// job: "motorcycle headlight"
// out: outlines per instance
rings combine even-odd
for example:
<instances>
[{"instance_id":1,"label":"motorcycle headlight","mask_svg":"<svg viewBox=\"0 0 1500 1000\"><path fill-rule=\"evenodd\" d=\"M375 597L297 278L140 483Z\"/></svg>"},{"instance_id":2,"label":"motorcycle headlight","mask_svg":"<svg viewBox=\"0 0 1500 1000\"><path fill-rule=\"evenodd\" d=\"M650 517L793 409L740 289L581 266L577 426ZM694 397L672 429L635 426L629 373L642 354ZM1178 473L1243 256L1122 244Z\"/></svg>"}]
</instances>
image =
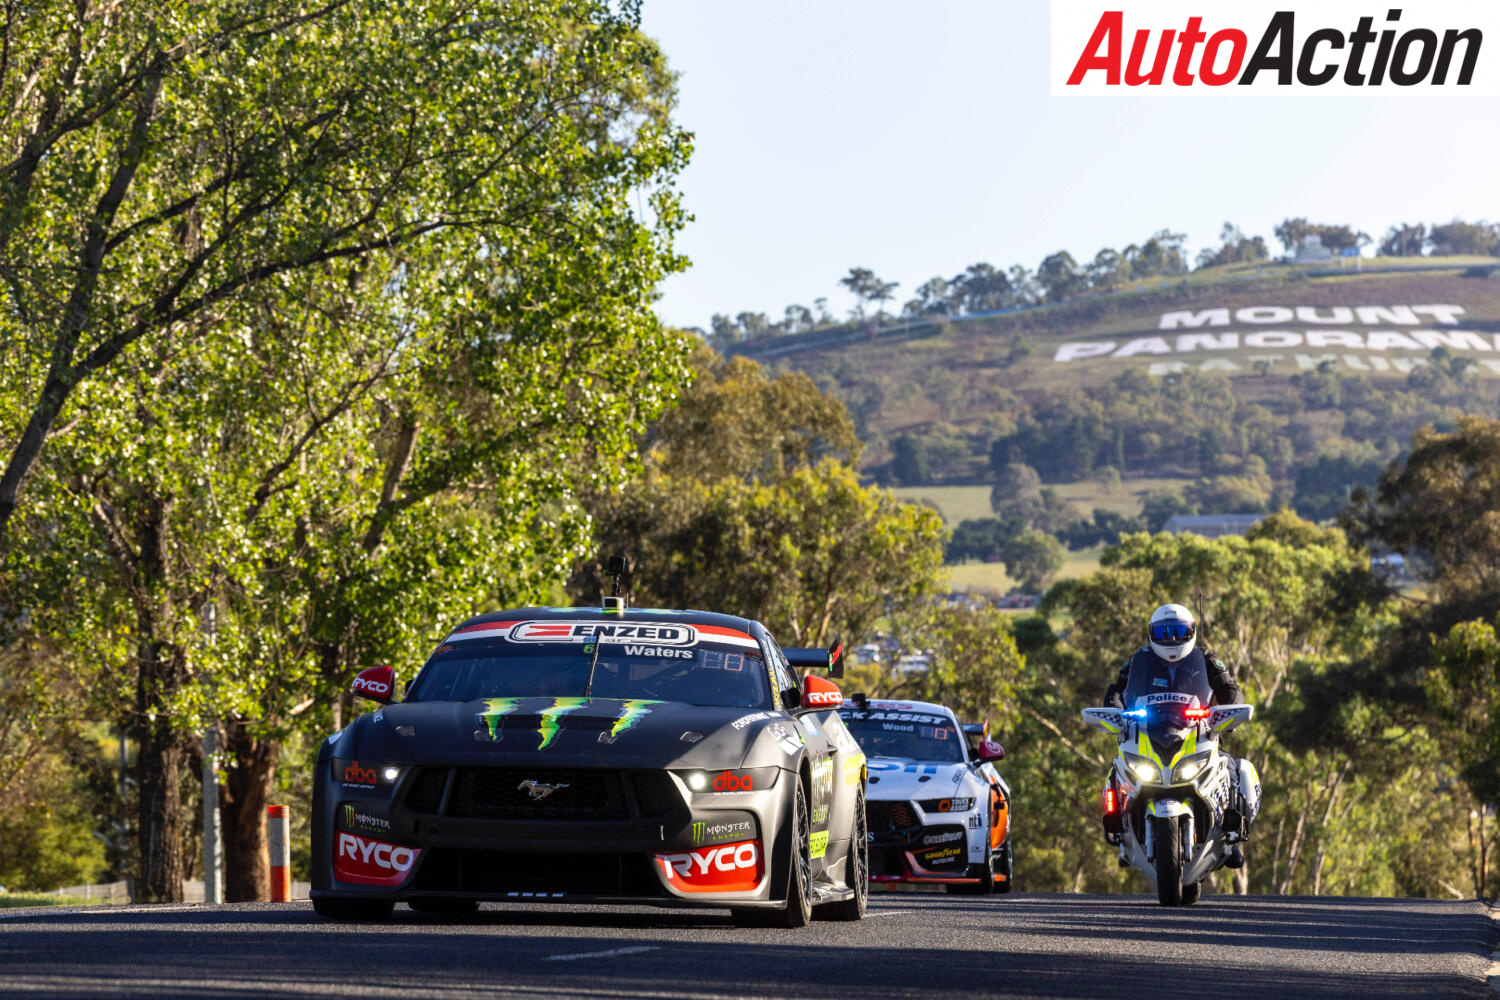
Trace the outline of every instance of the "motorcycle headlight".
<instances>
[{"instance_id":1,"label":"motorcycle headlight","mask_svg":"<svg viewBox=\"0 0 1500 1000\"><path fill-rule=\"evenodd\" d=\"M1156 781L1160 775L1159 769L1153 764L1145 760L1137 759L1130 764L1130 768L1140 781Z\"/></svg>"},{"instance_id":2,"label":"motorcycle headlight","mask_svg":"<svg viewBox=\"0 0 1500 1000\"><path fill-rule=\"evenodd\" d=\"M1176 772L1178 779L1184 781L1192 780L1202 770L1203 762L1199 761L1188 761L1179 766Z\"/></svg>"}]
</instances>

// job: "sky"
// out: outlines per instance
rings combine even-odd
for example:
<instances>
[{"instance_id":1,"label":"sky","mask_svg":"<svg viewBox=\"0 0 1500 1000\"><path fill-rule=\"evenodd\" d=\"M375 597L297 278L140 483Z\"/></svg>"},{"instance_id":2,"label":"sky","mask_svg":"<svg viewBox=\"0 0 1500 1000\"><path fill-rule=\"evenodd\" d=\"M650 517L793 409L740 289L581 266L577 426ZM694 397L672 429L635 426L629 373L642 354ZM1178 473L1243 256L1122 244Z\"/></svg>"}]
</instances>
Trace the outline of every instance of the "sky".
<instances>
[{"instance_id":1,"label":"sky","mask_svg":"<svg viewBox=\"0 0 1500 1000\"><path fill-rule=\"evenodd\" d=\"M678 185L694 218L678 242L693 267L666 280L658 312L670 325L708 327L711 314L757 311L779 320L786 305L826 297L834 314L845 314L855 300L836 283L852 267L868 267L886 281L898 281L898 305L931 276L952 277L973 262L1034 267L1059 248L1085 263L1102 247L1140 243L1162 227L1186 234L1192 251L1214 244L1225 220L1277 247L1271 229L1287 216L1354 225L1378 239L1392 223L1500 219L1494 200L1500 99L1471 97L1055 98L1049 96L1049 7L1040 0L802 0L730 4L719 0L644 0L643 24L679 75L679 122L695 134L695 152Z\"/></svg>"}]
</instances>

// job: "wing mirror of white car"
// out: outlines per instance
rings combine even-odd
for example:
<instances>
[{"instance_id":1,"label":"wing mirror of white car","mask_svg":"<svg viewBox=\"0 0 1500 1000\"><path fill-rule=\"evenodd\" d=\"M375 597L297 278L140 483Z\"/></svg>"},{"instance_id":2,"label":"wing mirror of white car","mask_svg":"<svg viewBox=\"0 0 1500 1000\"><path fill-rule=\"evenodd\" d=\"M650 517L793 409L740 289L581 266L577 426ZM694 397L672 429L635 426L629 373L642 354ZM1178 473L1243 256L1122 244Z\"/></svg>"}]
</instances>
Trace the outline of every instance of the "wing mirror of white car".
<instances>
[{"instance_id":1,"label":"wing mirror of white car","mask_svg":"<svg viewBox=\"0 0 1500 1000\"><path fill-rule=\"evenodd\" d=\"M998 741L986 739L979 742L978 753L978 760L982 763L1003 760L1006 755L1004 748Z\"/></svg>"}]
</instances>

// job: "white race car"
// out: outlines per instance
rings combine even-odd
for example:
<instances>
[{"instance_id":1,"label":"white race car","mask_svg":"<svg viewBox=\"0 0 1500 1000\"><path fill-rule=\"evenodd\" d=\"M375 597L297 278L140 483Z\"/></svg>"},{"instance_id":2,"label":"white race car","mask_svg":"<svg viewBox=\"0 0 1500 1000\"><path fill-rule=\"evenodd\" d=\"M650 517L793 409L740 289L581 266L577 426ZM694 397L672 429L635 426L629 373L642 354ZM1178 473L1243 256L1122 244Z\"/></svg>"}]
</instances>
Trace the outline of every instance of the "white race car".
<instances>
[{"instance_id":1,"label":"white race car","mask_svg":"<svg viewBox=\"0 0 1500 1000\"><path fill-rule=\"evenodd\" d=\"M872 883L942 884L959 893L1010 892L1012 884L1012 851L1009 829L1011 793L992 763L1004 757L1003 747L985 737L978 725L962 726L949 708L924 702L872 700L856 693L839 711L867 758L868 776L867 801L870 878Z\"/></svg>"}]
</instances>

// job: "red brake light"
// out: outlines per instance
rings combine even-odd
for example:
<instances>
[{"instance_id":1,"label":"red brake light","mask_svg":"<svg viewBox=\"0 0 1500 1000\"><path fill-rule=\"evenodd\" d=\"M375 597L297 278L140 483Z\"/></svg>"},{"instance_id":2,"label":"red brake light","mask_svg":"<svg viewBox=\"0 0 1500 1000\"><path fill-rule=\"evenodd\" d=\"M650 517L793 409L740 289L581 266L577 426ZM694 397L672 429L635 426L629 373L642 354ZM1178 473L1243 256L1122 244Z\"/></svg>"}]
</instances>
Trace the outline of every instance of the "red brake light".
<instances>
[{"instance_id":1,"label":"red brake light","mask_svg":"<svg viewBox=\"0 0 1500 1000\"><path fill-rule=\"evenodd\" d=\"M1199 708L1188 707L1184 711L1185 717L1190 720L1200 720L1208 718L1210 711L1207 707Z\"/></svg>"}]
</instances>

